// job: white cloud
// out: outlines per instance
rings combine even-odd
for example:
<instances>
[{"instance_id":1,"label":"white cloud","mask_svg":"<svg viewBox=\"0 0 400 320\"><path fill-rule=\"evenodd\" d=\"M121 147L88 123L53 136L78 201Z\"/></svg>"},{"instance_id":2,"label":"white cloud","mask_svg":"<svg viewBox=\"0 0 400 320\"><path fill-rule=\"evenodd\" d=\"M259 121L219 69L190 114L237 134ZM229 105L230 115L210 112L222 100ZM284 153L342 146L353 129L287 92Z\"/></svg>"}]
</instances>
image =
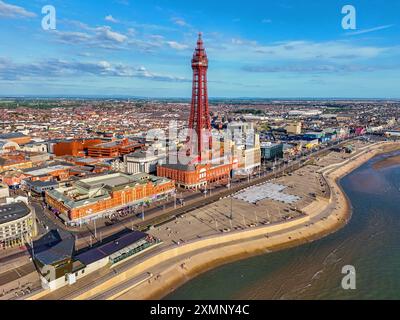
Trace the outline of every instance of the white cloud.
<instances>
[{"instance_id":1,"label":"white cloud","mask_svg":"<svg viewBox=\"0 0 400 320\"><path fill-rule=\"evenodd\" d=\"M65 43L75 43L75 44L79 43L83 43L92 40L92 38L89 34L81 32L63 32L56 30L55 29L54 33L58 38L59 41Z\"/></svg>"},{"instance_id":2,"label":"white cloud","mask_svg":"<svg viewBox=\"0 0 400 320\"><path fill-rule=\"evenodd\" d=\"M119 23L119 20L115 19L112 15L108 15L105 17L105 21L115 23Z\"/></svg>"},{"instance_id":3,"label":"white cloud","mask_svg":"<svg viewBox=\"0 0 400 320\"><path fill-rule=\"evenodd\" d=\"M13 81L18 80L59 78L84 76L109 77L143 78L156 81L186 82L190 80L180 77L158 74L148 71L144 66L136 67L120 63L112 63L108 61L88 62L70 61L59 59L53 59L23 64L16 63L9 59L0 58L0 79L3 80Z\"/></svg>"},{"instance_id":4,"label":"white cloud","mask_svg":"<svg viewBox=\"0 0 400 320\"><path fill-rule=\"evenodd\" d=\"M247 46L257 46L257 42L255 41L246 40L237 38L232 38L231 41L233 45L237 45L242 46L242 45Z\"/></svg>"},{"instance_id":5,"label":"white cloud","mask_svg":"<svg viewBox=\"0 0 400 320\"><path fill-rule=\"evenodd\" d=\"M174 49L179 50L184 50L188 48L188 46L184 44L179 43L175 41L167 41L168 46Z\"/></svg>"},{"instance_id":6,"label":"white cloud","mask_svg":"<svg viewBox=\"0 0 400 320\"><path fill-rule=\"evenodd\" d=\"M245 66L241 69L248 72L261 73L294 73L299 74L303 73L308 74L341 73L367 72L371 72L379 70L398 69L400 66L373 66L354 64L337 64L333 63L329 64L323 64L309 63L307 64L303 63L296 65L281 65L275 66L271 65L263 66Z\"/></svg>"},{"instance_id":7,"label":"white cloud","mask_svg":"<svg viewBox=\"0 0 400 320\"><path fill-rule=\"evenodd\" d=\"M122 34L111 30L111 27L105 26L104 27L100 27L96 28L96 29L98 33L99 37L103 37L104 39L114 41L120 43L122 43L126 41L128 37Z\"/></svg>"},{"instance_id":8,"label":"white cloud","mask_svg":"<svg viewBox=\"0 0 400 320\"><path fill-rule=\"evenodd\" d=\"M188 26L188 24L185 20L181 18L175 18L177 17L173 18L172 17L172 21L177 25L182 27L187 26Z\"/></svg>"},{"instance_id":9,"label":"white cloud","mask_svg":"<svg viewBox=\"0 0 400 320\"><path fill-rule=\"evenodd\" d=\"M272 20L270 19L264 19L260 22L265 23L272 23Z\"/></svg>"},{"instance_id":10,"label":"white cloud","mask_svg":"<svg viewBox=\"0 0 400 320\"><path fill-rule=\"evenodd\" d=\"M374 58L389 50L390 48L371 46L356 45L349 41L344 40L338 41L330 41L318 42L302 40L303 41L289 41L277 42L269 44L260 44L255 41L234 38L229 42L221 42L221 45L224 50L214 50L217 55L221 54L221 58L237 60L242 58L248 61L264 61L275 60L279 61L292 60L294 61L318 59L318 61L324 61L347 59L353 60L360 59L369 59ZM226 55L227 50L232 54Z\"/></svg>"},{"instance_id":11,"label":"white cloud","mask_svg":"<svg viewBox=\"0 0 400 320\"><path fill-rule=\"evenodd\" d=\"M67 44L72 45L85 45L91 47L96 47L110 49L119 49L123 48L122 46L127 44L128 37L125 35L114 31L108 26L99 27L95 28L86 27L83 29L87 32L71 31L60 31L56 30L52 33L56 38L57 41Z\"/></svg>"},{"instance_id":12,"label":"white cloud","mask_svg":"<svg viewBox=\"0 0 400 320\"><path fill-rule=\"evenodd\" d=\"M32 12L28 11L22 7L6 3L5 2L0 0L0 17L11 18L29 18L36 17L36 14Z\"/></svg>"},{"instance_id":13,"label":"white cloud","mask_svg":"<svg viewBox=\"0 0 400 320\"><path fill-rule=\"evenodd\" d=\"M57 41L70 45L84 45L84 46L116 50L122 50L131 48L135 48L145 52L154 52L155 49L159 49L163 47L167 47L177 50L183 50L187 48L187 45L174 41L167 41L164 36L157 34L147 34L143 37L141 32L138 32L134 27L128 27L125 33L117 32L113 30L110 26L93 27L79 21L71 20L62 20L64 24L75 29L74 31L61 31L57 30L52 33L56 38Z\"/></svg>"}]
</instances>

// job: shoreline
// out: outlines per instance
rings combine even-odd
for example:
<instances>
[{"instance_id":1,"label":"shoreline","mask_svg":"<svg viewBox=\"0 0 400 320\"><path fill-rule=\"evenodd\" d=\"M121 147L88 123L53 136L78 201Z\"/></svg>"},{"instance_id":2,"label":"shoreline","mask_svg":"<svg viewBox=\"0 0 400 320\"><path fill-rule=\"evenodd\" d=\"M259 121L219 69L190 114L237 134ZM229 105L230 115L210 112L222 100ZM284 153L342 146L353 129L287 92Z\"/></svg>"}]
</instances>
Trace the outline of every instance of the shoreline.
<instances>
[{"instance_id":1,"label":"shoreline","mask_svg":"<svg viewBox=\"0 0 400 320\"><path fill-rule=\"evenodd\" d=\"M340 206L330 211L328 220L322 221L310 228L296 228L276 237L272 236L269 238L261 237L251 238L238 244L228 244L221 248L216 248L197 253L188 259L180 259L179 263L175 263L167 270L163 272L160 280L156 280L152 283L146 282L114 298L119 299L155 300L163 298L187 282L200 275L223 265L242 260L259 255L287 249L313 242L336 232L345 226L350 221L352 213L351 204L350 200L343 190L340 184L340 180L373 158L381 154L389 153L400 148L399 143L390 143L370 146L357 155L355 159L349 160L333 165L333 168L323 168L324 174L332 193L329 201L325 210L335 199ZM179 268L180 263L185 263L185 269ZM284 237L288 237L286 241L282 241Z\"/></svg>"}]
</instances>

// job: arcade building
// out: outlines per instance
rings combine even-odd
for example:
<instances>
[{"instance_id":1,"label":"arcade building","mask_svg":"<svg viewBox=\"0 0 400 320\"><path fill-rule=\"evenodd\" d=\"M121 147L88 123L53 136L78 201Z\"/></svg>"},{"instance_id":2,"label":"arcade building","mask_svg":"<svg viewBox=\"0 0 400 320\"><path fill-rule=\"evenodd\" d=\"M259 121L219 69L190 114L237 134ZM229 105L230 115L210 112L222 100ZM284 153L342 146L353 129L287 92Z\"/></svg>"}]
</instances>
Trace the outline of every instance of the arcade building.
<instances>
[{"instance_id":1,"label":"arcade building","mask_svg":"<svg viewBox=\"0 0 400 320\"><path fill-rule=\"evenodd\" d=\"M120 173L113 173L84 179L77 181L70 187L62 187L46 191L45 200L47 204L66 224L73 225L79 224L83 221L88 221L107 216L119 209L130 207L136 207L161 200L175 193L175 185L173 181L162 177L158 177L142 173L131 175Z\"/></svg>"}]
</instances>

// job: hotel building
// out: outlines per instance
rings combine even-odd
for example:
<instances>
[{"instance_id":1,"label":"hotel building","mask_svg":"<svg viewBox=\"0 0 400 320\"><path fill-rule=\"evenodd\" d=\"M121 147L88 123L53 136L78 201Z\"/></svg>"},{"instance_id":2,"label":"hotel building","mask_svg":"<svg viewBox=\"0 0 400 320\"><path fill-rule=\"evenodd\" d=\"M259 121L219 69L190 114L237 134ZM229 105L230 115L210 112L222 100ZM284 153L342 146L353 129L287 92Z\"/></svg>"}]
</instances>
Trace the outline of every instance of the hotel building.
<instances>
[{"instance_id":1,"label":"hotel building","mask_svg":"<svg viewBox=\"0 0 400 320\"><path fill-rule=\"evenodd\" d=\"M83 140L64 141L56 143L53 147L53 151L56 156L63 156L68 155L76 157L84 157L86 154L89 147L94 145L98 145L102 143L103 142L99 139L87 139Z\"/></svg>"},{"instance_id":2,"label":"hotel building","mask_svg":"<svg viewBox=\"0 0 400 320\"><path fill-rule=\"evenodd\" d=\"M21 246L31 241L32 237L36 236L37 231L33 209L29 207L23 202L17 202L0 206L0 248L9 248L17 246Z\"/></svg>"},{"instance_id":3,"label":"hotel building","mask_svg":"<svg viewBox=\"0 0 400 320\"><path fill-rule=\"evenodd\" d=\"M146 173L153 174L157 172L157 166L160 165L166 161L166 157L165 153L158 154L143 150L139 150L135 152L124 156L124 162L127 173L131 174L142 173Z\"/></svg>"}]
</instances>

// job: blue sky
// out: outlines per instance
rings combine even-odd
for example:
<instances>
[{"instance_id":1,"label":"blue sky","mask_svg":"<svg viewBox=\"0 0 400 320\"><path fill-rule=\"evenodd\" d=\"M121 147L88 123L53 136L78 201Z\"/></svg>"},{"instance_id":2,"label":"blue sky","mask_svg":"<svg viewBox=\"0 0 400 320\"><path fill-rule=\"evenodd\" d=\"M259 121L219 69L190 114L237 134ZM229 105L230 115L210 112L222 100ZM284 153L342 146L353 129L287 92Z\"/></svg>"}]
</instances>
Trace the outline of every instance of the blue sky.
<instances>
[{"instance_id":1,"label":"blue sky","mask_svg":"<svg viewBox=\"0 0 400 320\"><path fill-rule=\"evenodd\" d=\"M400 0L321 0L250 0L246 1L206 0L198 1L168 0L99 0L95 1L61 0L0 0L0 95L113 95L159 97L191 97L191 71L190 62L198 31L202 31L210 62L209 75L209 93L211 97L327 97L400 98ZM43 30L41 26L43 16L41 12L43 5L52 5L56 8L57 30ZM342 29L343 5L353 5L357 11L357 30Z\"/></svg>"}]
</instances>

